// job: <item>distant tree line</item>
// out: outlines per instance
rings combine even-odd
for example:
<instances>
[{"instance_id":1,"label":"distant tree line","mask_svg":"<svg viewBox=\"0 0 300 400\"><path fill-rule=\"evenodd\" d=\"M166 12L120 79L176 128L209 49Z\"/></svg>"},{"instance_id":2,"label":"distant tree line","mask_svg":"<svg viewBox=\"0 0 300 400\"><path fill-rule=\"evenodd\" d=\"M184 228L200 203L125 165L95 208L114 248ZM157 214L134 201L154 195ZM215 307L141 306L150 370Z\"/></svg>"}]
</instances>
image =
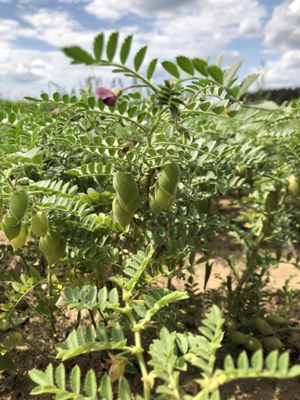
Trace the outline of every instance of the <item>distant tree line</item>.
<instances>
[{"instance_id":1,"label":"distant tree line","mask_svg":"<svg viewBox=\"0 0 300 400\"><path fill-rule=\"evenodd\" d=\"M248 103L250 102L254 102L264 100L268 100L273 101L280 105L281 104L285 101L289 101L295 99L300 98L300 87L293 89L289 88L273 89L267 89L261 90L251 93L250 92L246 93L243 99L243 101Z\"/></svg>"}]
</instances>

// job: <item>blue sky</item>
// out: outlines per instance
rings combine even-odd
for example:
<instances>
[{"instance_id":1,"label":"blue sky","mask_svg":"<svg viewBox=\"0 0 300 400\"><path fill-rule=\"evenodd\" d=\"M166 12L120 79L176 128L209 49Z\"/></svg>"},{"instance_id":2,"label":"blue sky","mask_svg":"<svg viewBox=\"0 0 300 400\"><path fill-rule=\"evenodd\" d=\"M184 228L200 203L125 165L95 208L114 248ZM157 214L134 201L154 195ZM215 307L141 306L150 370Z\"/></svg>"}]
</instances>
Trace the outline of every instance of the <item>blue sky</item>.
<instances>
[{"instance_id":1,"label":"blue sky","mask_svg":"<svg viewBox=\"0 0 300 400\"><path fill-rule=\"evenodd\" d=\"M250 73L259 71L261 75L260 84L271 88L300 86L300 0L50 0L0 0L0 96L6 98L19 99L27 95L38 95L41 91L52 92L58 90L67 91L86 86L86 78L92 76L98 79L106 86L111 85L112 76L109 70L96 67L70 66L69 61L59 49L64 46L79 45L90 51L94 37L100 32L110 33L118 29L122 38L130 34L134 34L134 50L146 44L149 46L147 56L148 60L158 56L160 61L171 60L178 55L213 59L220 55L224 55L224 68L238 60L243 60L243 65L240 71L241 79ZM163 71L159 68L156 76L159 81L163 78Z\"/></svg>"}]
</instances>

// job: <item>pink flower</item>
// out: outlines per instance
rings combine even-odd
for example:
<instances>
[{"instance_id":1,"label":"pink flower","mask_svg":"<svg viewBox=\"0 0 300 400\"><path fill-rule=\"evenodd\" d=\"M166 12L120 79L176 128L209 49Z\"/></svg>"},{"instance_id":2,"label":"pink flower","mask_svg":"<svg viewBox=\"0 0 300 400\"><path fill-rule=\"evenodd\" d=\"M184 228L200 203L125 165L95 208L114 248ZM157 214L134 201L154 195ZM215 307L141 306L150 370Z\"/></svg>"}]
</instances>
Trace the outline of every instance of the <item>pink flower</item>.
<instances>
[{"instance_id":1,"label":"pink flower","mask_svg":"<svg viewBox=\"0 0 300 400\"><path fill-rule=\"evenodd\" d=\"M104 87L100 87L96 89L96 94L98 98L101 98L104 103L110 106L115 106L116 103L118 98L122 93L122 90L114 88L115 89L111 89Z\"/></svg>"}]
</instances>

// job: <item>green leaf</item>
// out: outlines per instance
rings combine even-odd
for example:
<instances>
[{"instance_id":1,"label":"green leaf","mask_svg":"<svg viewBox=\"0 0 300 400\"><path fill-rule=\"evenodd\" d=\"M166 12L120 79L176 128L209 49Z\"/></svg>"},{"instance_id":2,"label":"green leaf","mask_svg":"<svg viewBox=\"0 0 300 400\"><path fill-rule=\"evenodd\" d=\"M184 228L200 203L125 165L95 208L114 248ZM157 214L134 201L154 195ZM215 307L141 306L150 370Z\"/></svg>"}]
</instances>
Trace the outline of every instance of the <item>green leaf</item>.
<instances>
[{"instance_id":1,"label":"green leaf","mask_svg":"<svg viewBox=\"0 0 300 400\"><path fill-rule=\"evenodd\" d=\"M184 56L178 56L176 59L176 61L178 65L182 70L188 74L193 75L194 73L194 68L192 63L190 59Z\"/></svg>"},{"instance_id":2,"label":"green leaf","mask_svg":"<svg viewBox=\"0 0 300 400\"><path fill-rule=\"evenodd\" d=\"M102 32L101 34L97 35L94 40L93 48L94 54L96 61L99 61L101 58L103 50L104 42L104 36Z\"/></svg>"},{"instance_id":3,"label":"green leaf","mask_svg":"<svg viewBox=\"0 0 300 400\"><path fill-rule=\"evenodd\" d=\"M235 369L235 367L234 362L232 358L228 353L225 357L224 364L224 370L227 371L231 371Z\"/></svg>"},{"instance_id":4,"label":"green leaf","mask_svg":"<svg viewBox=\"0 0 300 400\"><path fill-rule=\"evenodd\" d=\"M224 58L221 54L221 56L218 56L213 63L213 65L220 67L221 67L223 63Z\"/></svg>"},{"instance_id":5,"label":"green leaf","mask_svg":"<svg viewBox=\"0 0 300 400\"><path fill-rule=\"evenodd\" d=\"M277 363L278 355L279 354L278 350L273 350L275 351L270 352L266 358L265 362L266 366L266 368L270 371L276 371L277 367Z\"/></svg>"},{"instance_id":6,"label":"green leaf","mask_svg":"<svg viewBox=\"0 0 300 400\"><path fill-rule=\"evenodd\" d=\"M238 99L240 99L243 94L245 94L248 89L257 79L259 75L260 74L253 74L247 77L246 77L240 86L239 90Z\"/></svg>"},{"instance_id":7,"label":"green leaf","mask_svg":"<svg viewBox=\"0 0 300 400\"><path fill-rule=\"evenodd\" d=\"M143 62L147 49L147 46L143 46L145 47L140 48L138 52L136 54L134 58L134 67L136 71L138 71Z\"/></svg>"},{"instance_id":8,"label":"green leaf","mask_svg":"<svg viewBox=\"0 0 300 400\"><path fill-rule=\"evenodd\" d=\"M48 384L47 377L45 373L34 368L35 369L33 369L29 371L29 375L32 380L39 385L45 386Z\"/></svg>"},{"instance_id":9,"label":"green leaf","mask_svg":"<svg viewBox=\"0 0 300 400\"><path fill-rule=\"evenodd\" d=\"M95 97L92 96L88 98L88 104L91 109L93 109L95 106L96 102Z\"/></svg>"},{"instance_id":10,"label":"green leaf","mask_svg":"<svg viewBox=\"0 0 300 400\"><path fill-rule=\"evenodd\" d=\"M119 323L115 323L112 329L111 336L111 337L115 342L119 342L124 340L124 336L121 325Z\"/></svg>"},{"instance_id":11,"label":"green leaf","mask_svg":"<svg viewBox=\"0 0 300 400\"><path fill-rule=\"evenodd\" d=\"M110 291L109 296L109 301L111 304L115 304L119 303L119 297L118 293L117 288L114 288Z\"/></svg>"},{"instance_id":12,"label":"green leaf","mask_svg":"<svg viewBox=\"0 0 300 400\"><path fill-rule=\"evenodd\" d=\"M67 56L73 59L72 64L85 64L90 65L88 64L93 64L94 60L92 56L87 52L80 47L78 46L71 46L69 47L64 47L62 50Z\"/></svg>"},{"instance_id":13,"label":"green leaf","mask_svg":"<svg viewBox=\"0 0 300 400\"><path fill-rule=\"evenodd\" d=\"M176 65L172 62L168 61L165 61L161 63L162 67L170 74L175 77L179 79L180 78L180 74L178 69Z\"/></svg>"},{"instance_id":14,"label":"green leaf","mask_svg":"<svg viewBox=\"0 0 300 400\"><path fill-rule=\"evenodd\" d=\"M249 363L248 358L246 352L242 352L238 358L237 363L237 365L238 369L243 370L245 371L249 369Z\"/></svg>"},{"instance_id":15,"label":"green leaf","mask_svg":"<svg viewBox=\"0 0 300 400\"><path fill-rule=\"evenodd\" d=\"M2 121L5 117L6 119L6 113L4 111L0 110L0 121Z\"/></svg>"},{"instance_id":16,"label":"green leaf","mask_svg":"<svg viewBox=\"0 0 300 400\"><path fill-rule=\"evenodd\" d=\"M195 59L192 59L193 65L196 70L201 74L205 76L208 76L207 63L205 60L197 58L193 58Z\"/></svg>"},{"instance_id":17,"label":"green leaf","mask_svg":"<svg viewBox=\"0 0 300 400\"><path fill-rule=\"evenodd\" d=\"M56 102L59 102L60 100L60 93L59 92L55 92L54 94L53 92L52 98L53 96L53 100Z\"/></svg>"},{"instance_id":18,"label":"green leaf","mask_svg":"<svg viewBox=\"0 0 300 400\"><path fill-rule=\"evenodd\" d=\"M123 377L120 382L119 387L119 400L130 400L132 399L131 394L131 392L129 384L127 380Z\"/></svg>"},{"instance_id":19,"label":"green leaf","mask_svg":"<svg viewBox=\"0 0 300 400\"><path fill-rule=\"evenodd\" d=\"M223 72L219 67L215 65L212 65L208 67L208 71L209 73L212 77L217 83L222 84L223 82Z\"/></svg>"},{"instance_id":20,"label":"green leaf","mask_svg":"<svg viewBox=\"0 0 300 400\"><path fill-rule=\"evenodd\" d=\"M40 96L42 99L43 100L47 102L49 101L49 95L46 93L42 93Z\"/></svg>"},{"instance_id":21,"label":"green leaf","mask_svg":"<svg viewBox=\"0 0 300 400\"><path fill-rule=\"evenodd\" d=\"M292 367L291 368L289 371L288 376L289 378L293 378L299 376L300 374L300 365L296 365Z\"/></svg>"},{"instance_id":22,"label":"green leaf","mask_svg":"<svg viewBox=\"0 0 300 400\"><path fill-rule=\"evenodd\" d=\"M130 35L126 37L121 47L120 56L120 60L122 64L125 64L128 58L130 51L132 40L132 35Z\"/></svg>"},{"instance_id":23,"label":"green leaf","mask_svg":"<svg viewBox=\"0 0 300 400\"><path fill-rule=\"evenodd\" d=\"M155 71L157 64L158 58L156 58L152 60L148 66L147 71L147 79L150 80L151 80L152 77Z\"/></svg>"},{"instance_id":24,"label":"green leaf","mask_svg":"<svg viewBox=\"0 0 300 400\"><path fill-rule=\"evenodd\" d=\"M81 386L80 382L80 378L81 374L80 369L78 365L76 365L72 370L70 376L70 386L72 391L77 394L80 394L80 386Z\"/></svg>"},{"instance_id":25,"label":"green leaf","mask_svg":"<svg viewBox=\"0 0 300 400\"><path fill-rule=\"evenodd\" d=\"M103 400L113 400L113 394L111 382L109 376L105 373L101 381L101 382L99 390L100 393L103 398Z\"/></svg>"},{"instance_id":26,"label":"green leaf","mask_svg":"<svg viewBox=\"0 0 300 400\"><path fill-rule=\"evenodd\" d=\"M60 364L57 368L55 372L55 378L57 386L62 390L65 390L65 383L66 379L65 372L65 368L63 364Z\"/></svg>"},{"instance_id":27,"label":"green leaf","mask_svg":"<svg viewBox=\"0 0 300 400\"><path fill-rule=\"evenodd\" d=\"M52 386L54 385L53 378L53 365L51 364L49 364L46 369L45 372L45 373L47 377L47 384Z\"/></svg>"},{"instance_id":28,"label":"green leaf","mask_svg":"<svg viewBox=\"0 0 300 400\"><path fill-rule=\"evenodd\" d=\"M242 63L242 61L238 61L232 65L226 72L224 78L224 85L229 86L236 73L240 67Z\"/></svg>"},{"instance_id":29,"label":"green leaf","mask_svg":"<svg viewBox=\"0 0 300 400\"><path fill-rule=\"evenodd\" d=\"M107 289L108 288L104 287L100 289L98 293L98 300L100 308L103 308L107 300Z\"/></svg>"},{"instance_id":30,"label":"green leaf","mask_svg":"<svg viewBox=\"0 0 300 400\"><path fill-rule=\"evenodd\" d=\"M289 366L289 354L287 351L279 356L278 363L278 369L282 374L287 375Z\"/></svg>"},{"instance_id":31,"label":"green leaf","mask_svg":"<svg viewBox=\"0 0 300 400\"><path fill-rule=\"evenodd\" d=\"M42 100L32 97L28 96L25 96L24 99L31 101L37 102L41 102Z\"/></svg>"},{"instance_id":32,"label":"green leaf","mask_svg":"<svg viewBox=\"0 0 300 400\"><path fill-rule=\"evenodd\" d=\"M118 42L119 35L118 32L114 32L110 35L106 48L106 53L108 61L112 61L116 53Z\"/></svg>"},{"instance_id":33,"label":"green leaf","mask_svg":"<svg viewBox=\"0 0 300 400\"><path fill-rule=\"evenodd\" d=\"M17 117L17 115L13 112L11 112L8 117L9 122L12 124L16 121Z\"/></svg>"},{"instance_id":34,"label":"green leaf","mask_svg":"<svg viewBox=\"0 0 300 400\"><path fill-rule=\"evenodd\" d=\"M86 394L91 397L95 398L97 393L97 385L95 373L91 368L86 375L85 380L84 386Z\"/></svg>"},{"instance_id":35,"label":"green leaf","mask_svg":"<svg viewBox=\"0 0 300 400\"><path fill-rule=\"evenodd\" d=\"M253 368L258 370L261 371L263 367L263 354L262 350L258 350L252 355L251 360L251 364Z\"/></svg>"}]
</instances>

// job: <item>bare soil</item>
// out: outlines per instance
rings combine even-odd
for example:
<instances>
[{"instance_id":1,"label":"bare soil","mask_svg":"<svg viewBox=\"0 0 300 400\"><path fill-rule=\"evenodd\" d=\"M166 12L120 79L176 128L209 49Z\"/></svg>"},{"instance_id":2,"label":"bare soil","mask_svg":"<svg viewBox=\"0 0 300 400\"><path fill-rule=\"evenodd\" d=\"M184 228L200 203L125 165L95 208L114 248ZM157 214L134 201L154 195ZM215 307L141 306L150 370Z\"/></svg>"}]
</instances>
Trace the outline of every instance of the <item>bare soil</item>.
<instances>
[{"instance_id":1,"label":"bare soil","mask_svg":"<svg viewBox=\"0 0 300 400\"><path fill-rule=\"evenodd\" d=\"M55 340L51 332L50 326L45 325L44 321L36 317L32 317L18 329L27 343L20 345L12 352L13 360L17 366L17 373L0 372L0 400L14 400L36 398L42 400L54 399L47 395L33 397L29 394L34 385L28 376L28 371L33 368L44 369L51 362L55 364L55 352L54 348ZM221 400L230 400L234 395L237 400L300 400L300 377L288 380L260 379L238 380L225 385L221 389ZM272 268L270 274L267 288L272 292L282 288L289 279L289 289L300 292L300 275L298 270L291 264L282 263L278 268ZM100 377L107 365L107 360L101 358L95 353L66 363L66 367L69 371L77 363L86 370L96 365L96 372ZM230 274L230 268L225 258L215 257L212 274L206 289L215 289L219 287L220 281ZM58 318L56 326L57 330L57 340L63 340L68 332L75 326L76 316L73 312L69 314ZM203 290L205 271L204 265L199 265L195 272L195 280L201 292ZM14 269L18 264L19 259L13 258L2 263L0 254L0 269ZM219 245L225 253L234 251L237 258L241 258L242 254L238 248L226 248L226 244L219 240ZM192 393L196 390L192 381L187 381L184 385L185 389ZM173 283L176 288L184 288L185 281L176 279ZM294 315L295 322L299 322L300 309L296 309ZM5 339L7 333L0 332L0 342ZM5 243L5 238L0 230L0 243ZM299 347L298 360L300 355L300 337L298 337Z\"/></svg>"}]
</instances>

